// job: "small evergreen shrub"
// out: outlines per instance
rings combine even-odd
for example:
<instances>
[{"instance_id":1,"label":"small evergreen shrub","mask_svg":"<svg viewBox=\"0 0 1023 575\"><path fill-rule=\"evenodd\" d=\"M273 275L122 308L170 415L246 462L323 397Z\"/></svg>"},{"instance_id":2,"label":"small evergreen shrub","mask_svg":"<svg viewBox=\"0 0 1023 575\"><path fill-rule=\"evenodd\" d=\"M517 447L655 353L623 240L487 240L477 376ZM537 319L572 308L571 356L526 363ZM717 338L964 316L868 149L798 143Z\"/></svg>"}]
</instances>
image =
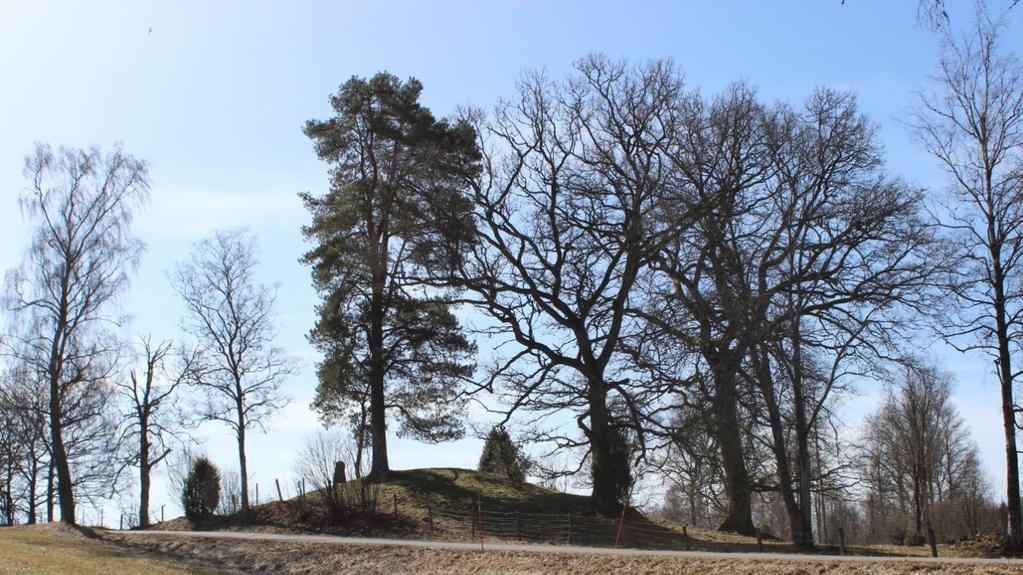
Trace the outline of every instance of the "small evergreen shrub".
<instances>
[{"instance_id":1,"label":"small evergreen shrub","mask_svg":"<svg viewBox=\"0 0 1023 575\"><path fill-rule=\"evenodd\" d=\"M479 461L478 470L482 472L491 473L505 477L519 483L524 482L530 466L528 459L522 454L511 438L504 426L494 426L488 435Z\"/></svg>"},{"instance_id":2,"label":"small evergreen shrub","mask_svg":"<svg viewBox=\"0 0 1023 575\"><path fill-rule=\"evenodd\" d=\"M206 457L200 456L194 460L186 478L182 494L182 505L184 509L186 518L194 524L202 524L212 518L220 500L220 473L216 466Z\"/></svg>"}]
</instances>

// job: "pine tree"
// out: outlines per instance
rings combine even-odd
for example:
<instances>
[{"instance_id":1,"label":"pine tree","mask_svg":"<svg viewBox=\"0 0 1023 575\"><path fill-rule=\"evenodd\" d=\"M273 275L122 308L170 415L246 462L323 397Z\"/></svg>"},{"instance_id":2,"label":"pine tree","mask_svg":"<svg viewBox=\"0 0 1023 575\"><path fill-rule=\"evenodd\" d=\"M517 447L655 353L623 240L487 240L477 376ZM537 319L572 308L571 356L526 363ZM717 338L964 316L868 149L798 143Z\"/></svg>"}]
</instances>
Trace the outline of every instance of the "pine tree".
<instances>
[{"instance_id":1,"label":"pine tree","mask_svg":"<svg viewBox=\"0 0 1023 575\"><path fill-rule=\"evenodd\" d=\"M370 476L378 479L389 471L386 434L388 416L398 420L399 433L432 443L462 436L460 390L474 371L475 344L467 339L451 310L449 294L423 278L455 266L458 255L471 244L474 230L467 188L479 171L481 158L474 131L467 123L438 120L418 102L422 86L417 80L401 81L393 75L381 73L369 79L351 78L330 101L337 115L325 121L308 121L304 132L314 141L318 156L330 165L331 188L324 196L302 195L314 221L302 231L316 245L304 258L313 268L313 282L323 299L310 341L324 353L315 405L326 420L343 418L367 408L372 456Z\"/></svg>"}]
</instances>

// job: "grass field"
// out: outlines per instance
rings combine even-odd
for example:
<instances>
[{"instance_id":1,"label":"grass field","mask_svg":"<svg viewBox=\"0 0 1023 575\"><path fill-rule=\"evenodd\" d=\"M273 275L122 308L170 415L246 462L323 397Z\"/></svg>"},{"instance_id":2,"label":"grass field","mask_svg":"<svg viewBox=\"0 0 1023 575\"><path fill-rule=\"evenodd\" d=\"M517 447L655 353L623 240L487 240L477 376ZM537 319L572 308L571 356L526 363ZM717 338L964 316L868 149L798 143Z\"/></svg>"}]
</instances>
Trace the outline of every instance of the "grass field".
<instances>
[{"instance_id":1,"label":"grass field","mask_svg":"<svg viewBox=\"0 0 1023 575\"><path fill-rule=\"evenodd\" d=\"M181 575L216 575L224 572L195 567L183 566L181 562L158 558L146 553L127 549L87 536L76 530L55 524L45 526L0 528L0 575L108 575L112 574Z\"/></svg>"}]
</instances>

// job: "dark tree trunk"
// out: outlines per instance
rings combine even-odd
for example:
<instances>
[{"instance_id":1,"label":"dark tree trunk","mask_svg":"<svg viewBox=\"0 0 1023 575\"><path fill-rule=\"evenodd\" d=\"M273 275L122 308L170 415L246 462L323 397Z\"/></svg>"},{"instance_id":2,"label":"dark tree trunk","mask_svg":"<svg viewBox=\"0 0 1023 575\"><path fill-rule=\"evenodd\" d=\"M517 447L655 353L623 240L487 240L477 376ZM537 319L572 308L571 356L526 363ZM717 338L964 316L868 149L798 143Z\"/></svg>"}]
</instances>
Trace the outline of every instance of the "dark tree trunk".
<instances>
[{"instance_id":1,"label":"dark tree trunk","mask_svg":"<svg viewBox=\"0 0 1023 575\"><path fill-rule=\"evenodd\" d=\"M751 483L745 461L738 415L738 402L736 380L739 359L725 353L712 354L707 359L713 373L715 393L713 410L715 414L715 433L721 453L727 506L724 518L717 529L748 535L754 535L756 531L752 519L752 510Z\"/></svg>"},{"instance_id":2,"label":"dark tree trunk","mask_svg":"<svg viewBox=\"0 0 1023 575\"><path fill-rule=\"evenodd\" d=\"M241 511L243 515L248 513L249 509L248 484L247 462L245 446L246 436L246 423L242 405L239 401L238 408L238 426L237 433L239 461L241 497Z\"/></svg>"},{"instance_id":3,"label":"dark tree trunk","mask_svg":"<svg viewBox=\"0 0 1023 575\"><path fill-rule=\"evenodd\" d=\"M139 507L138 516L138 527L144 529L149 526L150 474L151 468L149 458L150 447L148 437L148 419L144 416L140 418L140 440L139 463L140 487Z\"/></svg>"},{"instance_id":4,"label":"dark tree trunk","mask_svg":"<svg viewBox=\"0 0 1023 575\"><path fill-rule=\"evenodd\" d=\"M919 460L914 463L913 486L914 522L915 532L921 535L923 531L922 494L922 488L920 474L920 465Z\"/></svg>"},{"instance_id":5,"label":"dark tree trunk","mask_svg":"<svg viewBox=\"0 0 1023 575\"><path fill-rule=\"evenodd\" d=\"M150 470L147 468L140 470L140 495L139 514L138 527L142 529L148 528L150 524L149 512L150 494Z\"/></svg>"},{"instance_id":6,"label":"dark tree trunk","mask_svg":"<svg viewBox=\"0 0 1023 575\"><path fill-rule=\"evenodd\" d=\"M387 450L385 388L384 349L383 323L385 311L383 290L384 276L381 274L376 278L370 304L370 332L367 337L370 350L370 371L369 375L370 395L370 420L372 448L370 477L375 481L383 480L390 472Z\"/></svg>"},{"instance_id":7,"label":"dark tree trunk","mask_svg":"<svg viewBox=\"0 0 1023 575\"><path fill-rule=\"evenodd\" d=\"M693 526L702 526L698 523L699 515L698 504L697 499L699 495L695 486L694 482L691 482L687 492L689 503L689 524Z\"/></svg>"},{"instance_id":8,"label":"dark tree trunk","mask_svg":"<svg viewBox=\"0 0 1023 575\"><path fill-rule=\"evenodd\" d=\"M810 508L797 503L793 487L794 483L790 467L787 445L786 445L784 425L774 388L774 382L766 350L760 349L756 363L757 377L764 399L772 435L772 445L777 468L779 487L788 518L793 542L799 545L806 545L805 521L809 521L809 513L803 513ZM813 544L812 535L809 544Z\"/></svg>"},{"instance_id":9,"label":"dark tree trunk","mask_svg":"<svg viewBox=\"0 0 1023 575\"><path fill-rule=\"evenodd\" d=\"M611 449L610 425L603 382L590 380L589 384L590 388L589 409L589 425L588 438L590 443L592 488L591 497L598 510L603 513L614 513L618 508L617 466L622 463L614 460L615 456Z\"/></svg>"},{"instance_id":10,"label":"dark tree trunk","mask_svg":"<svg viewBox=\"0 0 1023 575\"><path fill-rule=\"evenodd\" d=\"M54 520L54 468L52 459L52 455L48 462L46 500L46 508L47 522L52 523Z\"/></svg>"},{"instance_id":11,"label":"dark tree trunk","mask_svg":"<svg viewBox=\"0 0 1023 575\"><path fill-rule=\"evenodd\" d=\"M1003 429L1005 437L1007 504L1009 549L1016 551L1023 551L1023 511L1021 507L1019 469L1014 408L1012 365L1009 346L1010 338L1007 320L1006 300L1004 290L1004 273L1000 264L1000 254L995 253L993 258L994 262L994 282L996 333L998 348L998 366L1001 392Z\"/></svg>"},{"instance_id":12,"label":"dark tree trunk","mask_svg":"<svg viewBox=\"0 0 1023 575\"><path fill-rule=\"evenodd\" d=\"M805 405L801 405L801 399L797 399L796 403L797 415L796 425L798 470L798 505L800 512L799 531L793 531L793 542L802 546L814 546L814 540L812 519L810 511L812 507L811 474L811 457L808 445L809 435L806 425L805 416ZM804 410L801 414L798 410Z\"/></svg>"},{"instance_id":13,"label":"dark tree trunk","mask_svg":"<svg viewBox=\"0 0 1023 575\"><path fill-rule=\"evenodd\" d=\"M2 511L3 521L6 525L11 526L14 524L14 503L12 490L13 478L13 465L9 470L5 479L4 488L0 496L2 496L2 506L0 506L0 511Z\"/></svg>"},{"instance_id":14,"label":"dark tree trunk","mask_svg":"<svg viewBox=\"0 0 1023 575\"><path fill-rule=\"evenodd\" d=\"M368 414L365 402L363 402L360 408L361 409L359 425L355 431L356 439L356 453L354 475L356 479L361 479L363 470L363 460L365 448L365 438L368 420Z\"/></svg>"},{"instance_id":15,"label":"dark tree trunk","mask_svg":"<svg viewBox=\"0 0 1023 575\"><path fill-rule=\"evenodd\" d=\"M49 355L47 372L49 391L49 430L51 442L51 463L56 472L56 486L62 521L71 525L76 524L76 510L70 466L63 439L63 414L61 380L63 376L63 363L64 359L62 342L67 343L63 339L67 325L67 296L65 295L60 306L60 312L56 320ZM64 295L68 291L70 267L66 266L61 284Z\"/></svg>"},{"instance_id":16,"label":"dark tree trunk","mask_svg":"<svg viewBox=\"0 0 1023 575\"><path fill-rule=\"evenodd\" d=\"M806 403L804 391L801 351L801 338L799 330L799 322L798 318L793 321L792 332L792 355L791 359L792 369L793 406L795 414L795 428L797 445L799 518L798 530L794 524L792 535L794 543L801 546L814 546L814 541L810 511L812 505L811 494L811 463L809 445L809 434Z\"/></svg>"},{"instance_id":17,"label":"dark tree trunk","mask_svg":"<svg viewBox=\"0 0 1023 575\"><path fill-rule=\"evenodd\" d=\"M50 400L49 404L50 416L51 453L56 474L56 488L62 522L75 526L77 520L75 514L76 510L73 491L73 486L69 464L63 440L61 420L62 416L60 402L59 375L53 373L50 377Z\"/></svg>"},{"instance_id":18,"label":"dark tree trunk","mask_svg":"<svg viewBox=\"0 0 1023 575\"><path fill-rule=\"evenodd\" d=\"M36 509L37 499L36 499L38 483L39 463L34 448L31 453L29 480L27 492L28 503L27 512L27 523L31 525L36 524L38 521Z\"/></svg>"},{"instance_id":19,"label":"dark tree trunk","mask_svg":"<svg viewBox=\"0 0 1023 575\"><path fill-rule=\"evenodd\" d=\"M389 467L386 430L386 420L385 397L381 372L378 380L372 383L371 394L370 424L371 432L371 469L369 475L375 481L384 479L389 473Z\"/></svg>"}]
</instances>

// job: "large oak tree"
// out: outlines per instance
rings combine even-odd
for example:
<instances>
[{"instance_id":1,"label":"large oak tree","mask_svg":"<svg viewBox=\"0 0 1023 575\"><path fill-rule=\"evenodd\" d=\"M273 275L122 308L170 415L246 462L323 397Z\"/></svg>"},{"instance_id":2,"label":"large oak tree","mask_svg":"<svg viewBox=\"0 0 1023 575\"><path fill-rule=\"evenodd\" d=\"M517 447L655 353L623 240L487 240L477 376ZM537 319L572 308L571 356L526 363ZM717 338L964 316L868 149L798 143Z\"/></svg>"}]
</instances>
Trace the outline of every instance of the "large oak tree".
<instances>
[{"instance_id":1,"label":"large oak tree","mask_svg":"<svg viewBox=\"0 0 1023 575\"><path fill-rule=\"evenodd\" d=\"M627 435L643 441L642 426L658 392L629 377L624 368L621 342L634 330L628 314L637 281L663 236L651 221L669 174L662 147L678 135L674 110L683 85L677 71L666 61L636 66L592 56L577 63L575 74L565 81L552 81L538 73L524 78L516 98L501 103L488 121L479 116L486 168L472 201L477 224L473 250L456 273L456 283L467 290L465 298L490 318L485 330L501 352L481 388L498 391L505 401L504 414L530 413L535 429L531 439L580 452L579 469L589 463L593 500L599 509L612 512L626 496L630 481L628 450L616 448ZM544 419L555 412L571 412L576 429L551 429Z\"/></svg>"}]
</instances>

